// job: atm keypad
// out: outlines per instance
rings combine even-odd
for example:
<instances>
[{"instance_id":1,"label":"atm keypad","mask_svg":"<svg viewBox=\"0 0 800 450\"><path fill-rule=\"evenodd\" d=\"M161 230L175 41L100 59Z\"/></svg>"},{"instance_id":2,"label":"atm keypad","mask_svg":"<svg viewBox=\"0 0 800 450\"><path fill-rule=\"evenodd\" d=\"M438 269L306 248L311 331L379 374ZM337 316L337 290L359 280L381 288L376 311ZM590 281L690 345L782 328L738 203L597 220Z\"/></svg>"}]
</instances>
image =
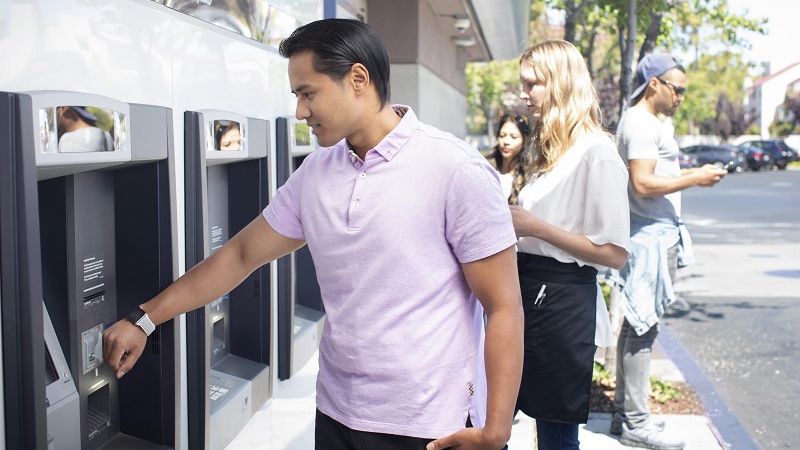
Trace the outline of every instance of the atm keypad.
<instances>
[{"instance_id":1,"label":"atm keypad","mask_svg":"<svg viewBox=\"0 0 800 450\"><path fill-rule=\"evenodd\" d=\"M219 399L229 392L233 387L233 383L229 380L228 380L214 376L211 376L210 395L210 400L214 401Z\"/></svg>"}]
</instances>

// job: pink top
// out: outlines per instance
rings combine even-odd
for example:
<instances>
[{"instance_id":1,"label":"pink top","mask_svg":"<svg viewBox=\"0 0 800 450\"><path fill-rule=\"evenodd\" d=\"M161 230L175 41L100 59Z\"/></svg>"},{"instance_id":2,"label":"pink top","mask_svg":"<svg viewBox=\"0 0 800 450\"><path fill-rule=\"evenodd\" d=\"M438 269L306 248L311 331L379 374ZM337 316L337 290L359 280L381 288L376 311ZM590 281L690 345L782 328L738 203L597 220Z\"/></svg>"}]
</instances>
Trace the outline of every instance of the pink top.
<instances>
[{"instance_id":1,"label":"pink top","mask_svg":"<svg viewBox=\"0 0 800 450\"><path fill-rule=\"evenodd\" d=\"M320 346L317 409L351 429L435 439L464 427L469 413L474 426L482 427L485 421L486 391L483 358L483 310L466 283L460 264L488 257L516 244L511 217L495 171L477 151L450 134L419 122L410 108L397 105L394 110L404 118L361 162L344 140L334 146L313 151L280 189L262 214L274 230L289 238L306 240L312 255L327 316Z\"/></svg>"}]
</instances>

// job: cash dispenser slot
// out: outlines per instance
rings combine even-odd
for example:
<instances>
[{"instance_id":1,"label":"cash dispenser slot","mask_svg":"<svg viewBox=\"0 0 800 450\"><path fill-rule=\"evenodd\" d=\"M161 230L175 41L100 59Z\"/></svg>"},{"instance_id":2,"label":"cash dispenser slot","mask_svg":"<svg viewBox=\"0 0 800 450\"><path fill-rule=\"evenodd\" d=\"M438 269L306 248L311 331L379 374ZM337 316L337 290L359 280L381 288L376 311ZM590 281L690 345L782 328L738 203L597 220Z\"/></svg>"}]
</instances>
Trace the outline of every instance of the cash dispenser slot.
<instances>
[{"instance_id":1,"label":"cash dispenser slot","mask_svg":"<svg viewBox=\"0 0 800 450\"><path fill-rule=\"evenodd\" d=\"M83 297L83 306L85 310L93 306L99 305L104 301L105 297L105 291L101 291L91 295Z\"/></svg>"}]
</instances>

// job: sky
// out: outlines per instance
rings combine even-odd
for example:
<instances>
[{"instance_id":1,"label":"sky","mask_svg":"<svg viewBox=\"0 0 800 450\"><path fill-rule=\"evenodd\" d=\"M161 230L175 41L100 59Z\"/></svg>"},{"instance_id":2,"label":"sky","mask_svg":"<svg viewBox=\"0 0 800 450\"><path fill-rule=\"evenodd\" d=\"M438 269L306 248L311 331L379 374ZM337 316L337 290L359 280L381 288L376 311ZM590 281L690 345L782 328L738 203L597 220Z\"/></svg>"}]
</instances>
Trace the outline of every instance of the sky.
<instances>
[{"instance_id":1,"label":"sky","mask_svg":"<svg viewBox=\"0 0 800 450\"><path fill-rule=\"evenodd\" d=\"M800 34L800 0L728 0L731 13L743 13L747 11L746 16L752 18L767 18L767 35L759 35L755 33L748 33L744 35L752 45L751 49L744 52L746 58L753 62L765 61L770 63L772 73L796 62L800 62Z\"/></svg>"}]
</instances>

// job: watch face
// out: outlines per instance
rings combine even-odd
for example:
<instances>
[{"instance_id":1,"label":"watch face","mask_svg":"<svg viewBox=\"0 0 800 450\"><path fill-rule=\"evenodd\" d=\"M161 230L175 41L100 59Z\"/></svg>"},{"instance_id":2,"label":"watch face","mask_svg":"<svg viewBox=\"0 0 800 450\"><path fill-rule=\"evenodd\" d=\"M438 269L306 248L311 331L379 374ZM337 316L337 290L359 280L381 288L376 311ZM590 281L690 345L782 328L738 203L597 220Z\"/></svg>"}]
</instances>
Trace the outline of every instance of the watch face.
<instances>
[{"instance_id":1,"label":"watch face","mask_svg":"<svg viewBox=\"0 0 800 450\"><path fill-rule=\"evenodd\" d=\"M141 308L137 308L129 313L127 316L128 320L135 324L141 317L145 315L145 313Z\"/></svg>"}]
</instances>

